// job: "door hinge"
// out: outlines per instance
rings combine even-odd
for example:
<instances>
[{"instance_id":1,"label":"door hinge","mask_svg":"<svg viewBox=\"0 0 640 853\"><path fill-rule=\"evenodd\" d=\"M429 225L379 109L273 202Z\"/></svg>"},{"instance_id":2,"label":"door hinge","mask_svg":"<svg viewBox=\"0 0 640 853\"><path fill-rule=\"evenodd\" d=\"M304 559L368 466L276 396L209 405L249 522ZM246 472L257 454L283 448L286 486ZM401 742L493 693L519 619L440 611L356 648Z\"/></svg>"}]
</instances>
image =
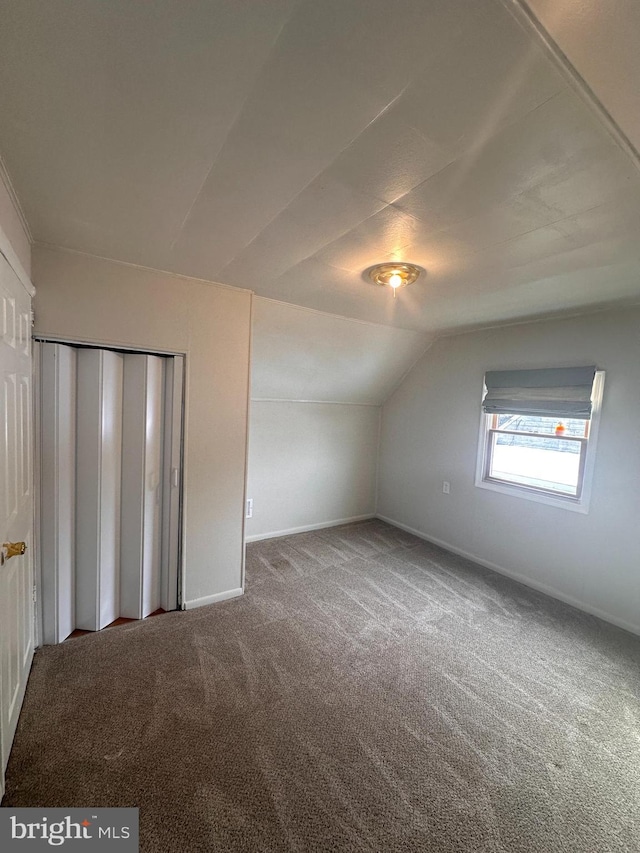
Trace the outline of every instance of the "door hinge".
<instances>
[{"instance_id":1,"label":"door hinge","mask_svg":"<svg viewBox=\"0 0 640 853\"><path fill-rule=\"evenodd\" d=\"M34 583L32 592L33 602L36 603L37 601L37 588L35 584Z\"/></svg>"},{"instance_id":2,"label":"door hinge","mask_svg":"<svg viewBox=\"0 0 640 853\"><path fill-rule=\"evenodd\" d=\"M35 312L32 308L30 311L31 328L35 327Z\"/></svg>"}]
</instances>

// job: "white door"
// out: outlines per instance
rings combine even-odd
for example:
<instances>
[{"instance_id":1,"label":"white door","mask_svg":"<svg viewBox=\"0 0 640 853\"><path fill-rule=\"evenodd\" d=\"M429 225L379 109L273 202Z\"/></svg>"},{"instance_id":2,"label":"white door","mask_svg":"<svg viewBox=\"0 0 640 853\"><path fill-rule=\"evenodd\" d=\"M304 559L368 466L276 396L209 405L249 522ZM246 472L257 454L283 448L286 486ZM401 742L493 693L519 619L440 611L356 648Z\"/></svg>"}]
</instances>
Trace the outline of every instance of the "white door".
<instances>
[{"instance_id":1,"label":"white door","mask_svg":"<svg viewBox=\"0 0 640 853\"><path fill-rule=\"evenodd\" d=\"M38 551L41 584L38 597L42 607L42 643L61 643L77 628L97 632L121 617L140 620L160 609L173 610L178 606L178 589L183 368L183 357L132 353L42 341L39 345L39 393L37 409L39 464L39 530Z\"/></svg>"},{"instance_id":2,"label":"white door","mask_svg":"<svg viewBox=\"0 0 640 853\"><path fill-rule=\"evenodd\" d=\"M31 426L32 422L31 378L32 374L31 341L31 298L4 256L0 253L0 421L3 426L0 435L0 561L0 680L0 794L4 789L4 774L20 711L33 654L34 640L33 595L33 498ZM3 543L26 543L26 553L13 556Z\"/></svg>"}]
</instances>

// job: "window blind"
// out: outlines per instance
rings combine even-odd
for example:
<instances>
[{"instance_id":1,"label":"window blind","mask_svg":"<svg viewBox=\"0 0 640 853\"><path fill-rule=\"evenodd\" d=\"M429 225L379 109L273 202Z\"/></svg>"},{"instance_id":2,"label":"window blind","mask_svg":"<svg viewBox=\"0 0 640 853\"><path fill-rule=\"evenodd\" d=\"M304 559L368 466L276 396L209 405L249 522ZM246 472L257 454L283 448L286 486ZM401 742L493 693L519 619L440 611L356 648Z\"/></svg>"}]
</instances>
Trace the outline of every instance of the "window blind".
<instances>
[{"instance_id":1,"label":"window blind","mask_svg":"<svg viewBox=\"0 0 640 853\"><path fill-rule=\"evenodd\" d=\"M487 390L483 403L483 412L493 414L526 414L540 416L559 416L590 419L592 406L591 399L596 366L519 370L490 371L485 374L485 383Z\"/></svg>"}]
</instances>

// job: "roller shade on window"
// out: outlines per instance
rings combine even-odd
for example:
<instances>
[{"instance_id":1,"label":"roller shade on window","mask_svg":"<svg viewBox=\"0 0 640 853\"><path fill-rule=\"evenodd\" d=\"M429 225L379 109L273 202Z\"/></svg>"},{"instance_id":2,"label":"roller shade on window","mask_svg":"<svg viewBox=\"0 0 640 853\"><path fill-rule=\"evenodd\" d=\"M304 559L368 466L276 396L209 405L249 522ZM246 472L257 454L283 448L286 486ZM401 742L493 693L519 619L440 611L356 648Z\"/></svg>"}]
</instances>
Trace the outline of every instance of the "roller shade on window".
<instances>
[{"instance_id":1,"label":"roller shade on window","mask_svg":"<svg viewBox=\"0 0 640 853\"><path fill-rule=\"evenodd\" d=\"M485 374L486 395L483 402L483 412L493 414L524 414L540 416L560 416L589 419L591 415L591 398L596 366L523 370L490 371Z\"/></svg>"}]
</instances>

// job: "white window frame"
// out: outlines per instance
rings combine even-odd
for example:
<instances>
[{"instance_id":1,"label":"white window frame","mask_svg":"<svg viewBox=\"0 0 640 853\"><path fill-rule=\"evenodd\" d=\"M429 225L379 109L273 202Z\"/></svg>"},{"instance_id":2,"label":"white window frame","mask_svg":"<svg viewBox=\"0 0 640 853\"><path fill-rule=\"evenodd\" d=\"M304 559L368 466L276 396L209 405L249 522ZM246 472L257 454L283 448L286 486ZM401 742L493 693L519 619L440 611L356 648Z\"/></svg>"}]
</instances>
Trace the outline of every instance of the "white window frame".
<instances>
[{"instance_id":1,"label":"white window frame","mask_svg":"<svg viewBox=\"0 0 640 853\"><path fill-rule=\"evenodd\" d=\"M492 415L481 412L475 483L477 487L585 514L589 511L593 475L604 385L605 371L596 371L594 379L592 398L592 410L588 438L582 440L583 446L581 454L579 492L578 497L567 495L557 494L531 486L492 479L488 477L489 446L493 431L491 427Z\"/></svg>"}]
</instances>

